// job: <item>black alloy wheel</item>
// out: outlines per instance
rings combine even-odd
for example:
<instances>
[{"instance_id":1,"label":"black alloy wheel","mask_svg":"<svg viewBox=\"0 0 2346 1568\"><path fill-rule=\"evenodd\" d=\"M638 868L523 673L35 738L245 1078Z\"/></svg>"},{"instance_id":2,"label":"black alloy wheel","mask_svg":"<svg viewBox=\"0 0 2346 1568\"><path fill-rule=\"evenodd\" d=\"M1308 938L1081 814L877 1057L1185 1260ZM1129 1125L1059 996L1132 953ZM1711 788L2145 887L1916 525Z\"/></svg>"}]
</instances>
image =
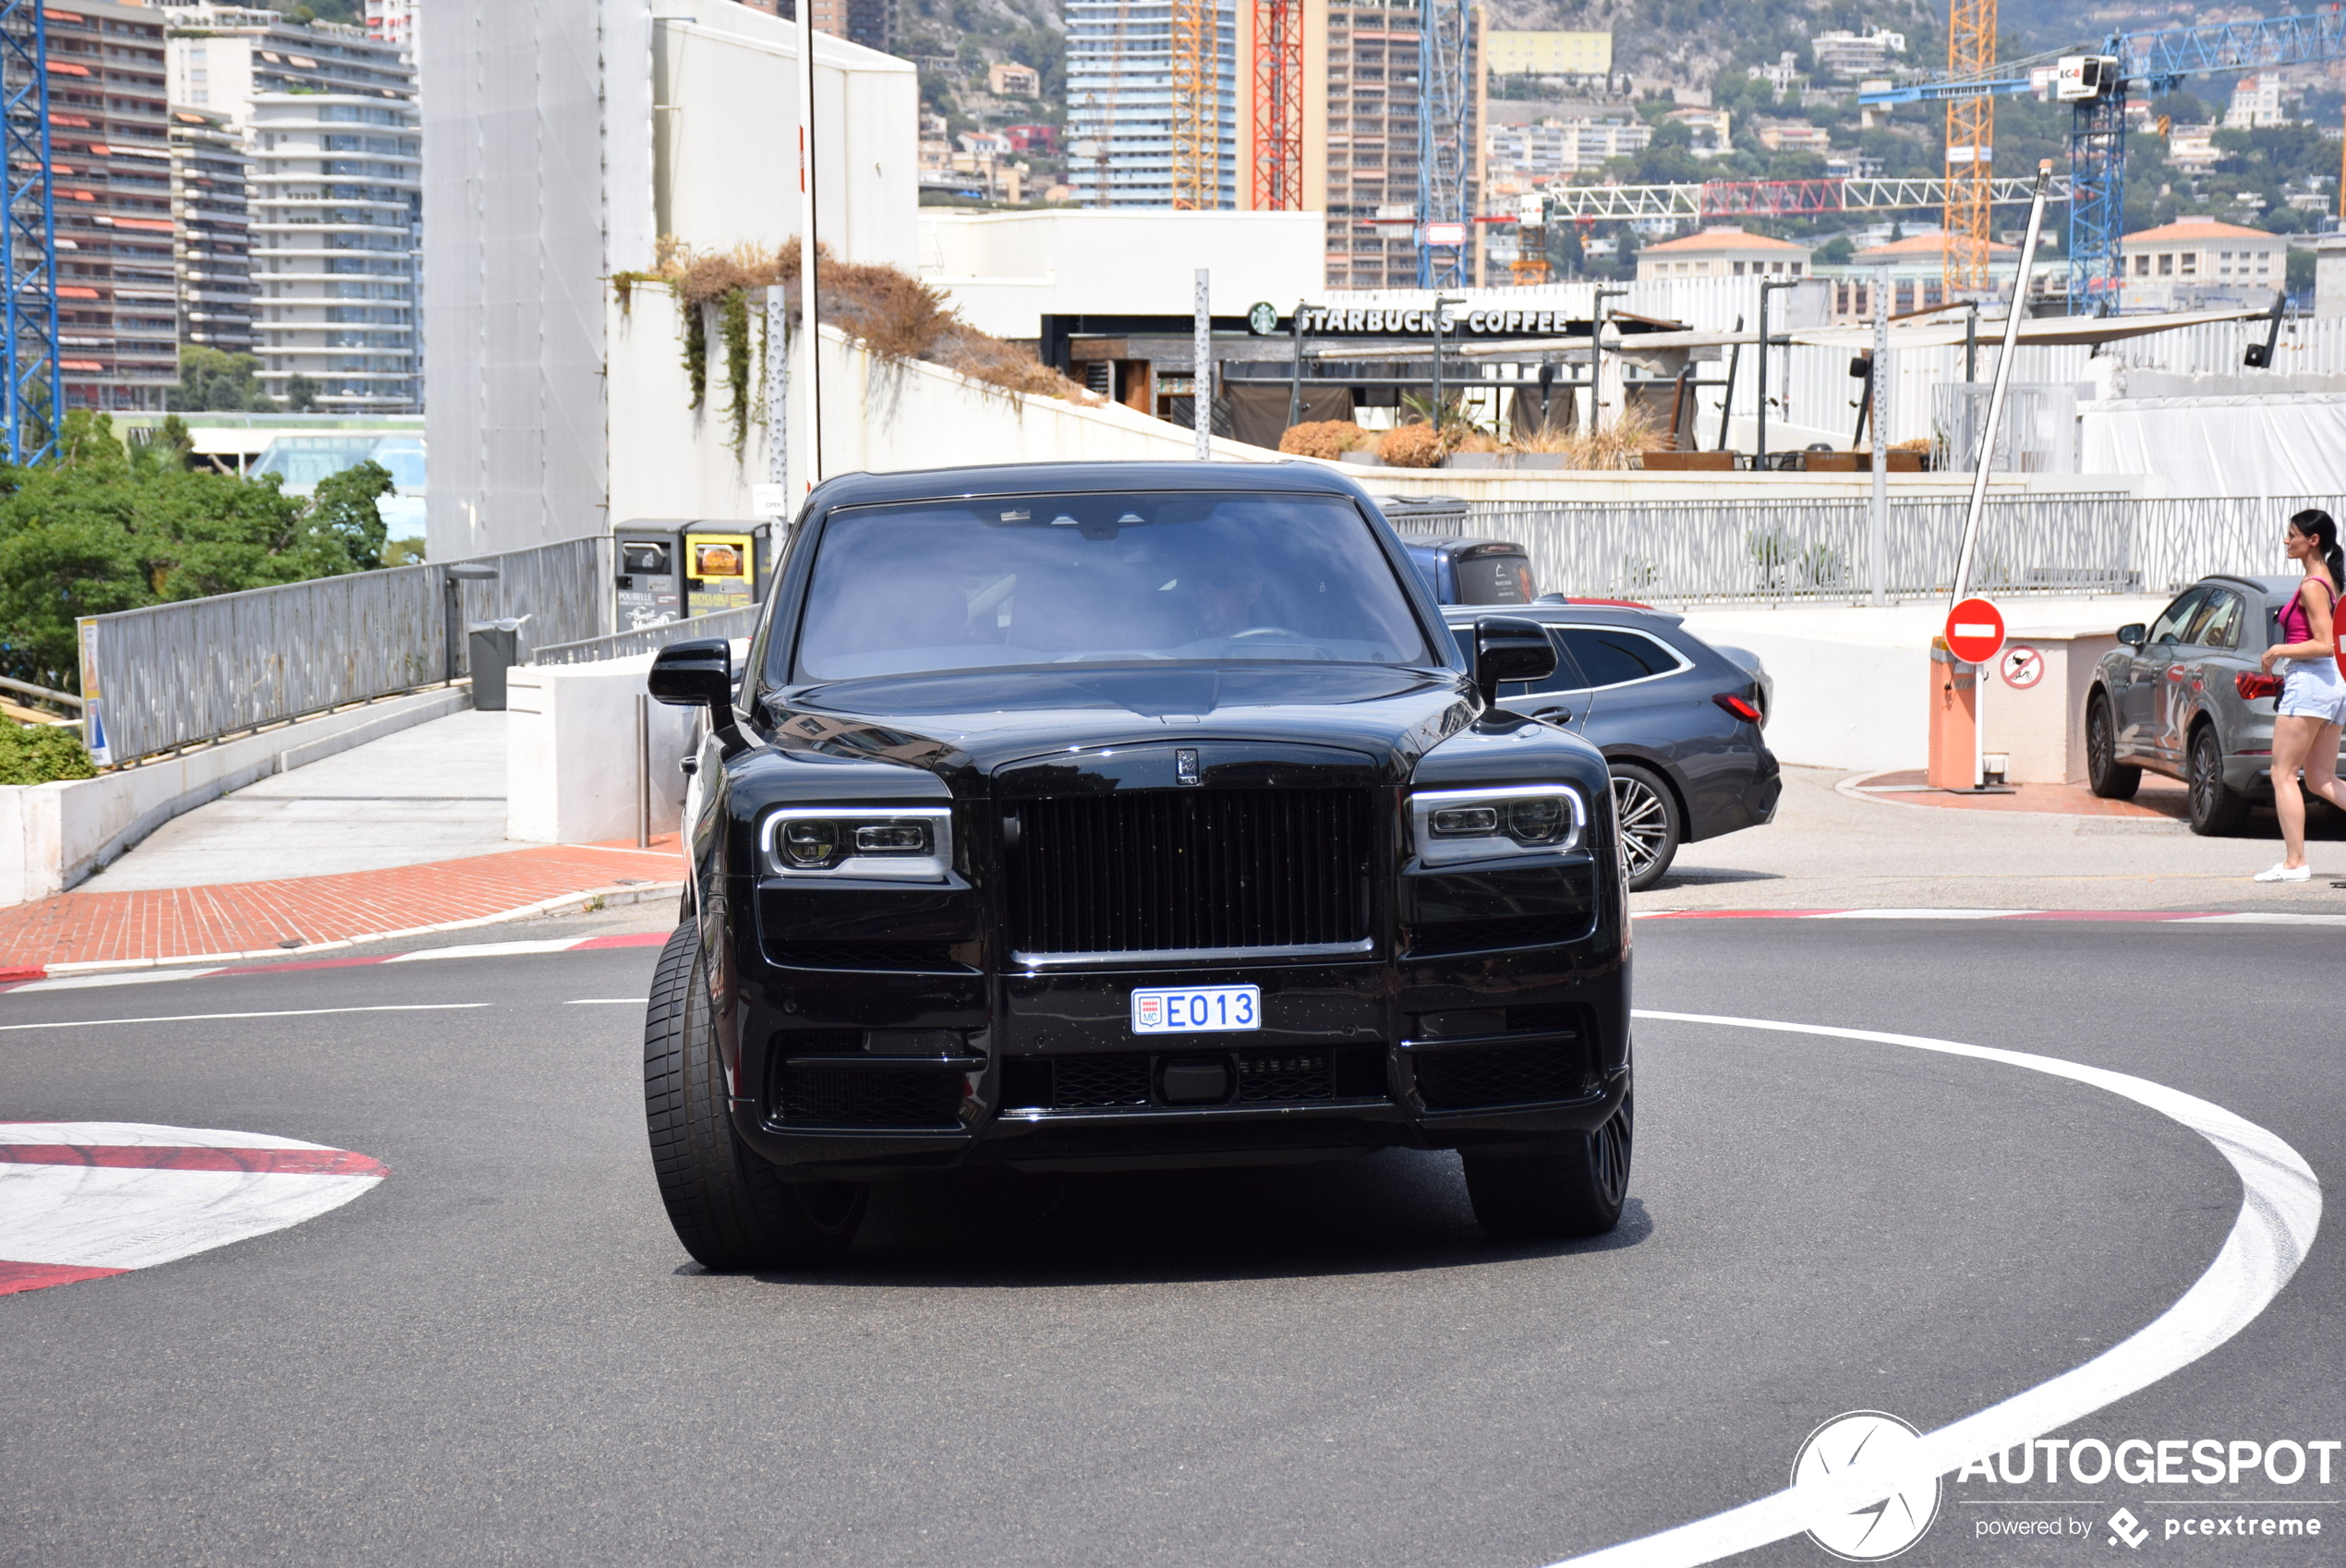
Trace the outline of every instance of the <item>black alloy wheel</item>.
<instances>
[{"instance_id":1,"label":"black alloy wheel","mask_svg":"<svg viewBox=\"0 0 2346 1568\"><path fill-rule=\"evenodd\" d=\"M1634 1142L1634 1094L1626 1096L1620 1108L1594 1132L1569 1135L1537 1154L1499 1157L1468 1157L1464 1166L1469 1196L1478 1223L1494 1238L1560 1239L1605 1234L1616 1226L1625 1202Z\"/></svg>"},{"instance_id":2,"label":"black alloy wheel","mask_svg":"<svg viewBox=\"0 0 2346 1568\"><path fill-rule=\"evenodd\" d=\"M2231 789L2223 778L2223 752L2213 724L2204 724L2193 733L2188 754L2189 824L2194 833L2202 836L2227 836L2238 833L2247 823L2251 803L2245 796Z\"/></svg>"},{"instance_id":3,"label":"black alloy wheel","mask_svg":"<svg viewBox=\"0 0 2346 1568\"><path fill-rule=\"evenodd\" d=\"M2134 798L2141 783L2142 770L2139 766L2119 765L2115 756L2115 721L2108 695L2098 692L2089 700L2086 720L2086 742L2089 789L2096 797L2125 801Z\"/></svg>"},{"instance_id":4,"label":"black alloy wheel","mask_svg":"<svg viewBox=\"0 0 2346 1568\"><path fill-rule=\"evenodd\" d=\"M1640 765L1624 763L1612 765L1612 784L1617 829L1628 887L1633 891L1648 890L1666 875L1681 843L1682 826L1675 796L1659 776Z\"/></svg>"},{"instance_id":5,"label":"black alloy wheel","mask_svg":"<svg viewBox=\"0 0 2346 1568\"><path fill-rule=\"evenodd\" d=\"M772 1165L741 1144L730 1120L725 1076L715 1034L706 960L696 924L689 922L677 927L659 956L647 1008L645 1045L646 1106L655 1176L671 1224L687 1251L706 1268L720 1271L794 1270L831 1260L847 1251L863 1220L869 1189L860 1183L785 1183Z\"/></svg>"}]
</instances>

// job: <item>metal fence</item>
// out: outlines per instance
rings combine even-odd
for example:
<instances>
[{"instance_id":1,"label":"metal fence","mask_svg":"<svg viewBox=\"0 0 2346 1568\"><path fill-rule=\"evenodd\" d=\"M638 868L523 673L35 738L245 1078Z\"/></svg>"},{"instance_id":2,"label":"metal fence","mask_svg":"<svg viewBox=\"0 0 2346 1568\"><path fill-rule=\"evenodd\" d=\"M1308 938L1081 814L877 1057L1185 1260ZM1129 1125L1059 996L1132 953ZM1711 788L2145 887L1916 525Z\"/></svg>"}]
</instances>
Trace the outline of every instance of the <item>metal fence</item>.
<instances>
[{"instance_id":1,"label":"metal fence","mask_svg":"<svg viewBox=\"0 0 2346 1568\"><path fill-rule=\"evenodd\" d=\"M687 619L668 621L617 633L535 648L526 662L538 665L562 665L625 657L653 652L676 642L700 638L744 639L754 633L762 606L753 605Z\"/></svg>"},{"instance_id":2,"label":"metal fence","mask_svg":"<svg viewBox=\"0 0 2346 1568\"><path fill-rule=\"evenodd\" d=\"M498 572L493 581L453 581L439 563L338 576L89 618L81 621L81 680L91 742L115 765L466 673L466 638L449 634L474 621L525 617L523 646L570 642L603 632L610 613L611 540L592 537L469 560Z\"/></svg>"},{"instance_id":3,"label":"metal fence","mask_svg":"<svg viewBox=\"0 0 2346 1568\"><path fill-rule=\"evenodd\" d=\"M1541 589L1581 597L1626 597L1661 605L1866 602L1873 585L1865 499L1772 501L1475 502L1465 520L1394 518L1403 534L1461 534L1513 540L1526 546ZM2285 519L2304 506L2346 513L2346 498L2332 496L2151 500L2054 494L1990 501L1984 513L1971 586L1999 596L2166 594L2210 573L2281 573L2291 570L2280 545ZM1888 593L1893 599L1945 595L1952 586L1966 505L1961 499L1891 502L1886 559Z\"/></svg>"}]
</instances>

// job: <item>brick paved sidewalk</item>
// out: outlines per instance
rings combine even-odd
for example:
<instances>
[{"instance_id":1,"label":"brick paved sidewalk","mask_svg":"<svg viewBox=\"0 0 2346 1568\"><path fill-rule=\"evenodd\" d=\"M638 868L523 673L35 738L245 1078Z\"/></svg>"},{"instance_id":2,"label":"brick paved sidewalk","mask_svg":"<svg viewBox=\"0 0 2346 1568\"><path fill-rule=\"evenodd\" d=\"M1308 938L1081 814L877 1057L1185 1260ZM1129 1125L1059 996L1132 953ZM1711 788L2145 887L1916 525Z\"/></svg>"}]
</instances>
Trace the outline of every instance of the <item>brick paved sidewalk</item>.
<instances>
[{"instance_id":1,"label":"brick paved sidewalk","mask_svg":"<svg viewBox=\"0 0 2346 1568\"><path fill-rule=\"evenodd\" d=\"M389 869L272 881L120 892L74 892L0 911L0 976L70 964L130 962L296 950L500 917L568 896L679 882L683 873L674 834L639 850L632 842L541 847Z\"/></svg>"},{"instance_id":2,"label":"brick paved sidewalk","mask_svg":"<svg viewBox=\"0 0 2346 1568\"><path fill-rule=\"evenodd\" d=\"M2125 801L2099 798L2082 785L2021 784L2011 794L1973 794L1928 790L1924 769L1870 775L1856 787L1859 791L1901 803L1977 811L2038 813L2122 818L2188 820L2188 790L2183 784L2146 774L2134 798Z\"/></svg>"}]
</instances>

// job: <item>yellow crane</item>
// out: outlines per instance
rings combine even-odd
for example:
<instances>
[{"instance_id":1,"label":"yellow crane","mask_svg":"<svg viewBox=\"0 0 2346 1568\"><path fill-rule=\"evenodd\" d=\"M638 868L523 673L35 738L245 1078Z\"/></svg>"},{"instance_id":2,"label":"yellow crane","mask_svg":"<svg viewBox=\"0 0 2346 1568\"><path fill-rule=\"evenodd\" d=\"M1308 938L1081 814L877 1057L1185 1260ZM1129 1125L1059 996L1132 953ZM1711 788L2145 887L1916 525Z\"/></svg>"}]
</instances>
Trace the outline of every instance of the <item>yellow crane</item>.
<instances>
[{"instance_id":1,"label":"yellow crane","mask_svg":"<svg viewBox=\"0 0 2346 1568\"><path fill-rule=\"evenodd\" d=\"M1214 0L1173 0L1170 18L1171 202L1176 210L1210 210L1219 205L1218 66L1218 18Z\"/></svg>"},{"instance_id":2,"label":"yellow crane","mask_svg":"<svg viewBox=\"0 0 2346 1568\"><path fill-rule=\"evenodd\" d=\"M1942 275L1948 298L1989 288L1990 194L1993 173L1993 97L1986 94L1949 99L1945 109L1946 233ZM1985 74L1995 64L1998 0L1952 0L1948 61L1951 78Z\"/></svg>"}]
</instances>

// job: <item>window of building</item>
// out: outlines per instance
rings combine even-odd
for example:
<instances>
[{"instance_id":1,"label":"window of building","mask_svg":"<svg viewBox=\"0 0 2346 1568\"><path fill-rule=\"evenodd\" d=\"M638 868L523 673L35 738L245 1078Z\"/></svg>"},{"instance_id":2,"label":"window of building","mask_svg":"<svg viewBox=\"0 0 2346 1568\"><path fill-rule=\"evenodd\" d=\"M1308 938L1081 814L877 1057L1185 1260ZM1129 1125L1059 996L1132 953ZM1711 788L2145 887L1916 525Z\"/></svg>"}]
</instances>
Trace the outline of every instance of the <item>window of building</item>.
<instances>
[{"instance_id":1,"label":"window of building","mask_svg":"<svg viewBox=\"0 0 2346 1568\"><path fill-rule=\"evenodd\" d=\"M2158 274L2161 276L2171 276L2174 272L2174 255L2171 253L2160 253L2158 258Z\"/></svg>"},{"instance_id":2,"label":"window of building","mask_svg":"<svg viewBox=\"0 0 2346 1568\"><path fill-rule=\"evenodd\" d=\"M2134 275L2146 277L2150 274L2151 258L2146 254L2134 257Z\"/></svg>"},{"instance_id":3,"label":"window of building","mask_svg":"<svg viewBox=\"0 0 2346 1568\"><path fill-rule=\"evenodd\" d=\"M2185 275L2195 274L2198 256L2195 252L2182 253L2180 271Z\"/></svg>"},{"instance_id":4,"label":"window of building","mask_svg":"<svg viewBox=\"0 0 2346 1568\"><path fill-rule=\"evenodd\" d=\"M1746 264L1743 260L1737 260L1733 263L1733 275L1745 275Z\"/></svg>"}]
</instances>

